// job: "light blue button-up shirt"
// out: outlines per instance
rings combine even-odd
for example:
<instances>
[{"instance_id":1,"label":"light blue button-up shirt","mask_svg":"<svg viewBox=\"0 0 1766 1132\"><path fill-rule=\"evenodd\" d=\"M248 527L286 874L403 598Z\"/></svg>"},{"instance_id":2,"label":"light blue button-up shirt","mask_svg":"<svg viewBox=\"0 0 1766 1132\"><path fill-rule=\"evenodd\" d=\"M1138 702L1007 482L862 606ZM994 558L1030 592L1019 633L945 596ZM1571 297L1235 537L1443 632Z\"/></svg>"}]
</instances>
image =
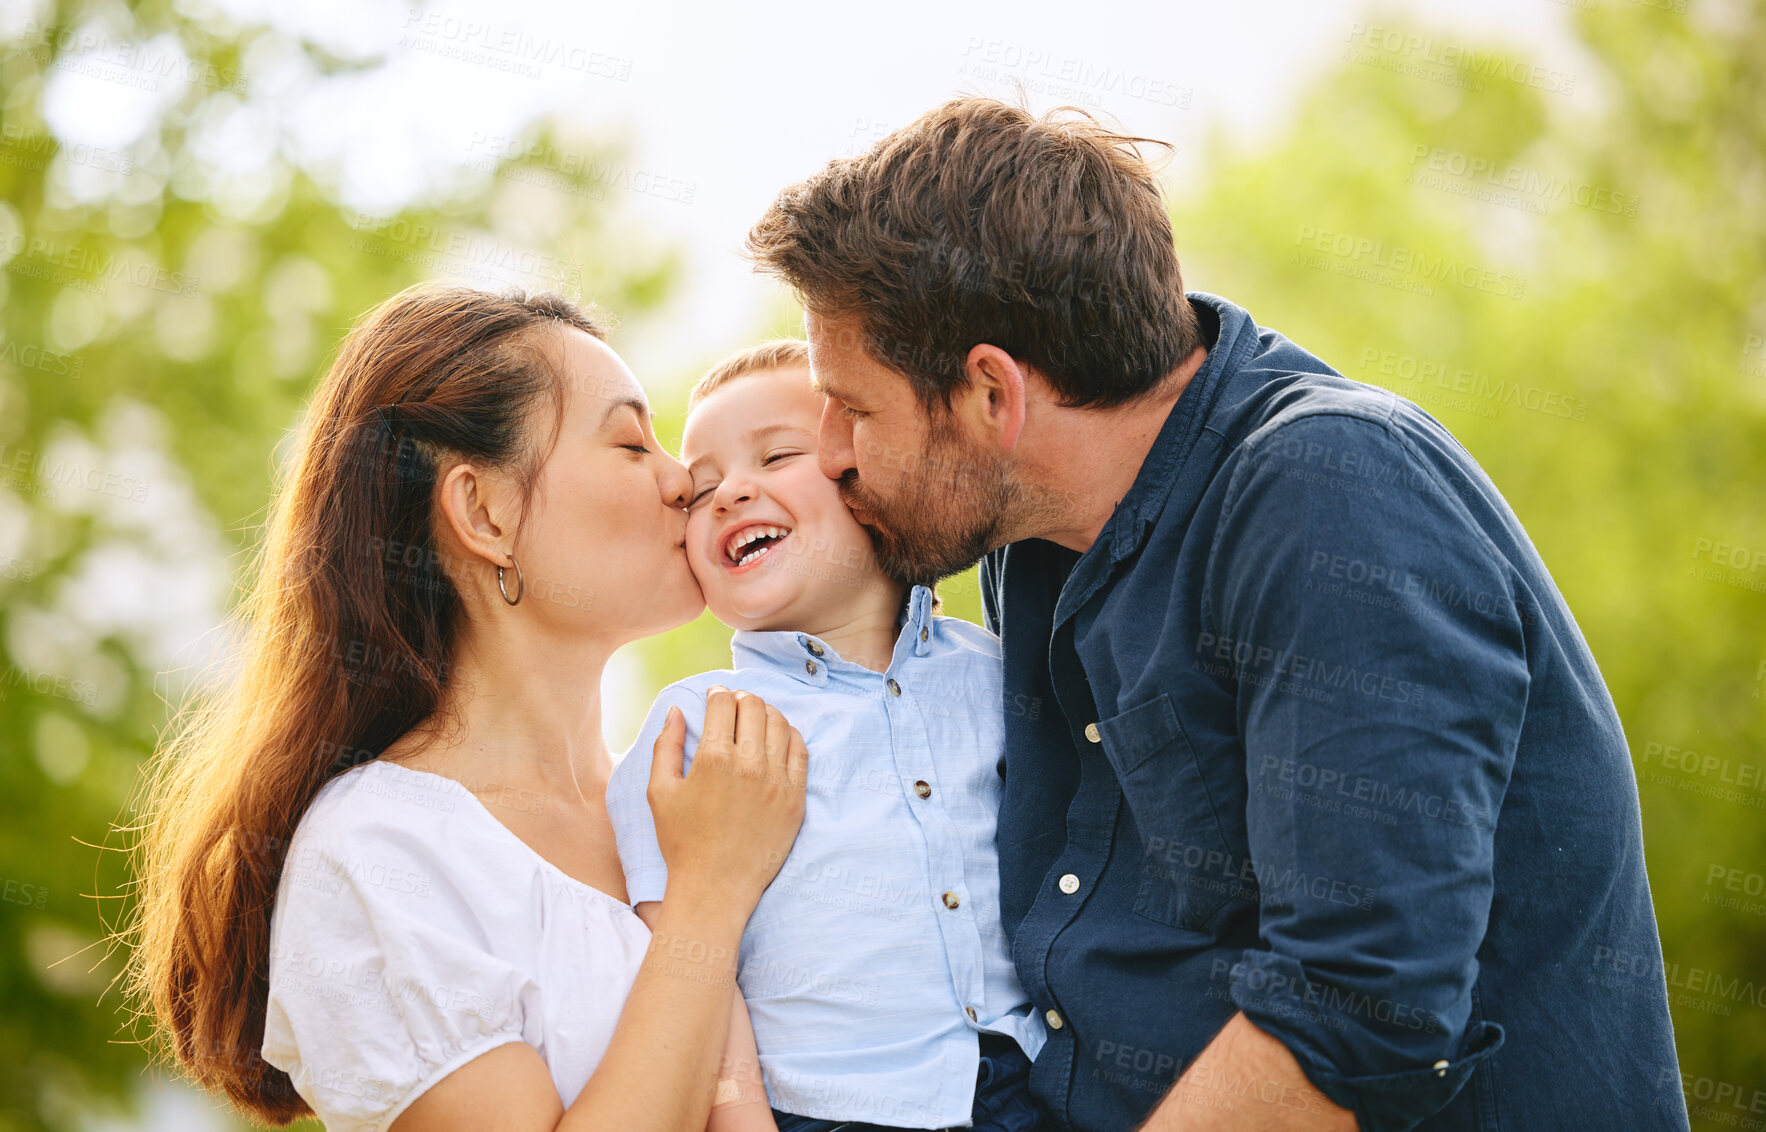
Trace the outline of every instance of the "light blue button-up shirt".
<instances>
[{"instance_id":1,"label":"light blue button-up shirt","mask_svg":"<svg viewBox=\"0 0 1766 1132\"><path fill-rule=\"evenodd\" d=\"M969 1123L977 1074L979 1030L1009 1035L1033 1058L1046 1035L1017 977L1000 923L996 830L1004 727L1000 646L992 632L959 619L932 616L930 590L915 586L888 669L880 673L843 659L816 637L789 631L734 633L734 671L710 671L673 684L659 695L635 744L614 769L606 796L632 903L662 899L667 875L645 797L655 742L671 705L686 715L688 759L698 743L707 686L749 690L781 710L804 737L810 756L805 817L793 849L747 925L740 950L738 980L750 1010L769 1099L775 1109L812 1117L918 1128Z\"/></svg>"}]
</instances>

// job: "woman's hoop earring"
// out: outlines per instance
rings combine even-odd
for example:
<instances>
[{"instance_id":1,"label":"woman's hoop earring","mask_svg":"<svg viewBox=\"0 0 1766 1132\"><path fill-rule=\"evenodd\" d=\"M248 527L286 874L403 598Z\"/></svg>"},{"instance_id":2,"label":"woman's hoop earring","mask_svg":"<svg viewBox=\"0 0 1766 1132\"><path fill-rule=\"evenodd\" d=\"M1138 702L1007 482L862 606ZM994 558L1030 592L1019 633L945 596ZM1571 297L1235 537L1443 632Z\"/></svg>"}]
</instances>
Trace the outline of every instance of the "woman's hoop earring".
<instances>
[{"instance_id":1,"label":"woman's hoop earring","mask_svg":"<svg viewBox=\"0 0 1766 1132\"><path fill-rule=\"evenodd\" d=\"M524 578L518 563L511 553L510 562L514 569L517 577L517 591L512 599L509 595L505 585L504 566L497 567L497 577L499 589L504 601L510 606L516 606L523 596L525 587Z\"/></svg>"}]
</instances>

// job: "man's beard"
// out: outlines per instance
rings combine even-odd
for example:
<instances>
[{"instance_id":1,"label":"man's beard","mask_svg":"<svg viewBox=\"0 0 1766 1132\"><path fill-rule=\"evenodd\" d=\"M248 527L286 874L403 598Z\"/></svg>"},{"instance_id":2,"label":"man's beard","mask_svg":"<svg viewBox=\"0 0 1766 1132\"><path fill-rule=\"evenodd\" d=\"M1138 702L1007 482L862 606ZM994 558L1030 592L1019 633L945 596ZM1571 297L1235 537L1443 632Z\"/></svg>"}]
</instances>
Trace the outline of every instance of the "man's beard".
<instances>
[{"instance_id":1,"label":"man's beard","mask_svg":"<svg viewBox=\"0 0 1766 1132\"><path fill-rule=\"evenodd\" d=\"M848 468L838 481L839 491L848 506L862 515L881 569L891 578L902 583L927 585L970 568L986 553L1010 541L1002 534L1020 492L1003 461L972 458L964 449L955 429L934 410L926 450L903 477L896 499L884 501L859 482L856 468Z\"/></svg>"}]
</instances>

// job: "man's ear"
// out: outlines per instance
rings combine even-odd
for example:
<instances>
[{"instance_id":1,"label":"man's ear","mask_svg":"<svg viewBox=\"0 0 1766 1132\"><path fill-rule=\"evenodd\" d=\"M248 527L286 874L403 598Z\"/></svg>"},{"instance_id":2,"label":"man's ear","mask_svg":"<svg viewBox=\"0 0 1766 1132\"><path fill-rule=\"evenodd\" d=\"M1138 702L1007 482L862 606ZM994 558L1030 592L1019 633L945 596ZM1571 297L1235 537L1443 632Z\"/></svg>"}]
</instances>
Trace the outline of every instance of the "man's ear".
<instances>
[{"instance_id":1,"label":"man's ear","mask_svg":"<svg viewBox=\"0 0 1766 1132\"><path fill-rule=\"evenodd\" d=\"M1010 452L1015 448L1025 422L1027 407L1028 368L1002 349L983 342L972 347L965 360L964 371L968 385L953 397L953 411L977 436L990 442L1003 452Z\"/></svg>"},{"instance_id":2,"label":"man's ear","mask_svg":"<svg viewBox=\"0 0 1766 1132\"><path fill-rule=\"evenodd\" d=\"M438 508L443 521L465 556L468 569L482 562L493 568L510 566L513 545L516 485L503 473L460 462L446 472L438 489Z\"/></svg>"}]
</instances>

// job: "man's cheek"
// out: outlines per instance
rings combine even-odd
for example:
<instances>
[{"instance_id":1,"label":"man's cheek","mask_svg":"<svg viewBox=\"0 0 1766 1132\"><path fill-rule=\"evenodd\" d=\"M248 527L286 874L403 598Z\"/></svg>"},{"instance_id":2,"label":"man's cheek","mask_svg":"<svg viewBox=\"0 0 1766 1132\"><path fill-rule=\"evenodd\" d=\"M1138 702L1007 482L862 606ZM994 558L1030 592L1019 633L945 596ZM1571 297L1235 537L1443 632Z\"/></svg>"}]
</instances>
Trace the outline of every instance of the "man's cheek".
<instances>
[{"instance_id":1,"label":"man's cheek","mask_svg":"<svg viewBox=\"0 0 1766 1132\"><path fill-rule=\"evenodd\" d=\"M855 432L855 452L859 454L858 468L861 481L869 479L875 484L894 485L900 478L899 474L903 466L903 450L899 445L879 436L873 436L870 429L860 426Z\"/></svg>"}]
</instances>

